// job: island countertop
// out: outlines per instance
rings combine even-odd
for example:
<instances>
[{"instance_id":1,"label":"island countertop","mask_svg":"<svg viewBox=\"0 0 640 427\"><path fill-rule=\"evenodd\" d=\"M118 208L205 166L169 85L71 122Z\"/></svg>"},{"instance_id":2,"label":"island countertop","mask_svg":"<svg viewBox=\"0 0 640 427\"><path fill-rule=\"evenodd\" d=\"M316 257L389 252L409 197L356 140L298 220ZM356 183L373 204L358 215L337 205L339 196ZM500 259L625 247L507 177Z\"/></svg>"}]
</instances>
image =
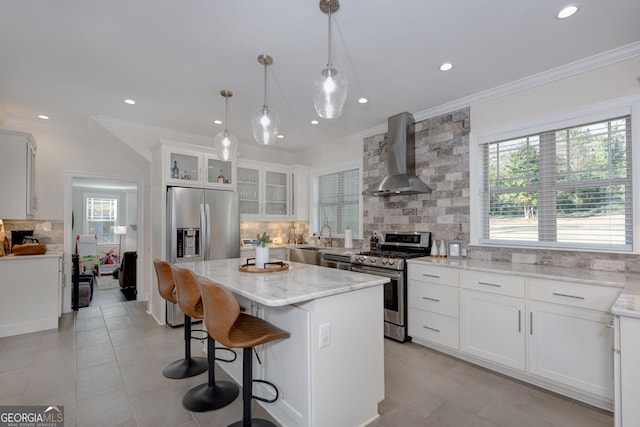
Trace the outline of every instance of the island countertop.
<instances>
[{"instance_id":1,"label":"island countertop","mask_svg":"<svg viewBox=\"0 0 640 427\"><path fill-rule=\"evenodd\" d=\"M189 269L199 275L228 287L231 291L264 305L275 307L299 303L360 289L382 285L391 280L385 277L287 261L289 269L284 271L265 273L251 273L239 271L239 267L245 263L246 259L242 258L179 263L175 266Z\"/></svg>"}]
</instances>

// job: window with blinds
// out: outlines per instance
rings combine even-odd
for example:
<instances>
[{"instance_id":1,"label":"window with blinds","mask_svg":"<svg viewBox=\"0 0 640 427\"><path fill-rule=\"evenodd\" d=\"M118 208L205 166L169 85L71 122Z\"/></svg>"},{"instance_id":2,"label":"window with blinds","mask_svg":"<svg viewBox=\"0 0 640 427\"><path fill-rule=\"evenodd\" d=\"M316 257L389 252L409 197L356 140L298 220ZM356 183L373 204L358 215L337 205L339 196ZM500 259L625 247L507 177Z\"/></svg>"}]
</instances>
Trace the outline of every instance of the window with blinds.
<instances>
[{"instance_id":1,"label":"window with blinds","mask_svg":"<svg viewBox=\"0 0 640 427\"><path fill-rule=\"evenodd\" d=\"M360 231L360 173L358 168L315 176L313 180L313 206L314 210L313 221L313 231L318 232L327 223L331 229L333 235L343 235L346 228L352 229L355 238Z\"/></svg>"},{"instance_id":2,"label":"window with blinds","mask_svg":"<svg viewBox=\"0 0 640 427\"><path fill-rule=\"evenodd\" d=\"M105 244L118 243L114 232L114 226L117 225L118 199L117 197L112 198L108 197L85 197L85 204L86 213L85 222L85 234L92 234L98 236L98 244Z\"/></svg>"},{"instance_id":3,"label":"window with blinds","mask_svg":"<svg viewBox=\"0 0 640 427\"><path fill-rule=\"evenodd\" d=\"M627 116L506 140L486 143L481 146L483 173L480 234L481 243L506 243L513 245L586 249L599 249L632 250L632 192L631 117Z\"/></svg>"}]
</instances>

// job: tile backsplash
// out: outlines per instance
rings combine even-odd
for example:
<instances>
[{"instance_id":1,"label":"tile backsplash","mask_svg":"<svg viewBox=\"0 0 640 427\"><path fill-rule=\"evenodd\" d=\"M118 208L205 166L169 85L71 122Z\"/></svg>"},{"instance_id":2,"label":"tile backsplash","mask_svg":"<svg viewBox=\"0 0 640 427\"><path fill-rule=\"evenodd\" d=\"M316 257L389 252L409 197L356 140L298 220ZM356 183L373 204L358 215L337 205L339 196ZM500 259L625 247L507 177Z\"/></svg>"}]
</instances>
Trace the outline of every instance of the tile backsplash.
<instances>
[{"instance_id":1,"label":"tile backsplash","mask_svg":"<svg viewBox=\"0 0 640 427\"><path fill-rule=\"evenodd\" d=\"M6 235L11 245L11 231L18 230L33 230L33 235L39 242L47 245L47 251L62 251L64 243L64 222L60 220L4 220L5 229Z\"/></svg>"}]
</instances>

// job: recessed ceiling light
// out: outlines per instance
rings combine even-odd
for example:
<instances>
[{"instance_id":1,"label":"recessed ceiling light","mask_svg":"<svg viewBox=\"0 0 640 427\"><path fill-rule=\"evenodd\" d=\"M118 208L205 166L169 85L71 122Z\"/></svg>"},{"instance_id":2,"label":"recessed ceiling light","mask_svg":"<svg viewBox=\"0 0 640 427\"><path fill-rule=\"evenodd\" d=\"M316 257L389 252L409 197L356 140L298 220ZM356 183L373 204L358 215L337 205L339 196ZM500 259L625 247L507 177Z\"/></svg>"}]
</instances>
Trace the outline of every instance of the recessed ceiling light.
<instances>
[{"instance_id":1,"label":"recessed ceiling light","mask_svg":"<svg viewBox=\"0 0 640 427\"><path fill-rule=\"evenodd\" d=\"M360 104L364 104L368 103L368 99L364 97L360 98L359 97L358 101Z\"/></svg>"},{"instance_id":2,"label":"recessed ceiling light","mask_svg":"<svg viewBox=\"0 0 640 427\"><path fill-rule=\"evenodd\" d=\"M316 125L320 122L317 120L313 120L312 119L311 124Z\"/></svg>"},{"instance_id":3,"label":"recessed ceiling light","mask_svg":"<svg viewBox=\"0 0 640 427\"><path fill-rule=\"evenodd\" d=\"M279 139L283 139L284 137L284 135L280 134L278 134L277 137Z\"/></svg>"},{"instance_id":4,"label":"recessed ceiling light","mask_svg":"<svg viewBox=\"0 0 640 427\"><path fill-rule=\"evenodd\" d=\"M49 120L50 118L49 116L43 115L38 115L37 117L44 120Z\"/></svg>"},{"instance_id":5,"label":"recessed ceiling light","mask_svg":"<svg viewBox=\"0 0 640 427\"><path fill-rule=\"evenodd\" d=\"M452 69L453 67L454 66L450 63L443 63L440 67L439 69L442 71L448 71Z\"/></svg>"},{"instance_id":6,"label":"recessed ceiling light","mask_svg":"<svg viewBox=\"0 0 640 427\"><path fill-rule=\"evenodd\" d=\"M573 15L578 11L578 7L574 5L571 5L564 8L557 14L557 18L560 19L564 19L569 17Z\"/></svg>"},{"instance_id":7,"label":"recessed ceiling light","mask_svg":"<svg viewBox=\"0 0 640 427\"><path fill-rule=\"evenodd\" d=\"M129 99L125 99L124 102L130 105L134 105L136 103L135 100Z\"/></svg>"},{"instance_id":8,"label":"recessed ceiling light","mask_svg":"<svg viewBox=\"0 0 640 427\"><path fill-rule=\"evenodd\" d=\"M220 120L214 120L214 122L213 120L214 124L218 125L222 124L222 121Z\"/></svg>"}]
</instances>

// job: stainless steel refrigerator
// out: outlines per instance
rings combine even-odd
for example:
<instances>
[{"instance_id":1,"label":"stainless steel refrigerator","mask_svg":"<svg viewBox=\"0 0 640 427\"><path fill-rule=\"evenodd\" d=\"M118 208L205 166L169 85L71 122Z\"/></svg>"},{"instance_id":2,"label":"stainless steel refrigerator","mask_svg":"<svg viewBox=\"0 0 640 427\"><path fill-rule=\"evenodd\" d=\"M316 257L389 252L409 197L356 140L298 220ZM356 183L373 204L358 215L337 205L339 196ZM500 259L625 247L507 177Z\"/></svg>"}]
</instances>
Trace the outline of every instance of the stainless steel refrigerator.
<instances>
[{"instance_id":1,"label":"stainless steel refrigerator","mask_svg":"<svg viewBox=\"0 0 640 427\"><path fill-rule=\"evenodd\" d=\"M167 192L167 261L173 264L177 263L240 257L240 234L239 201L237 193L229 191L175 187L168 187ZM167 301L166 314L166 322L171 326L179 326L184 324L184 315L178 306Z\"/></svg>"}]
</instances>

